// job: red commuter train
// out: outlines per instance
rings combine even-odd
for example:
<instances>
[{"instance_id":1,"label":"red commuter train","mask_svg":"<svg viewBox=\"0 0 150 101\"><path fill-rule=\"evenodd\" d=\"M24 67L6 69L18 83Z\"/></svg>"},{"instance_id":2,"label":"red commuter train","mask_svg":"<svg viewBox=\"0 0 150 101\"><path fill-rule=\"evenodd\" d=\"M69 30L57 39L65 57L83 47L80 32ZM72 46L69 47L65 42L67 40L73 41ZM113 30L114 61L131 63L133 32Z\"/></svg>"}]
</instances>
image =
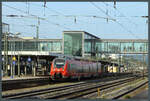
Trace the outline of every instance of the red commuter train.
<instances>
[{"instance_id":1,"label":"red commuter train","mask_svg":"<svg viewBox=\"0 0 150 101\"><path fill-rule=\"evenodd\" d=\"M51 68L50 75L52 79L63 79L72 78L76 78L80 79L82 77L96 77L101 75L102 71L101 67L101 63L99 62L92 61L82 60L71 59L63 58L55 58L52 62Z\"/></svg>"}]
</instances>

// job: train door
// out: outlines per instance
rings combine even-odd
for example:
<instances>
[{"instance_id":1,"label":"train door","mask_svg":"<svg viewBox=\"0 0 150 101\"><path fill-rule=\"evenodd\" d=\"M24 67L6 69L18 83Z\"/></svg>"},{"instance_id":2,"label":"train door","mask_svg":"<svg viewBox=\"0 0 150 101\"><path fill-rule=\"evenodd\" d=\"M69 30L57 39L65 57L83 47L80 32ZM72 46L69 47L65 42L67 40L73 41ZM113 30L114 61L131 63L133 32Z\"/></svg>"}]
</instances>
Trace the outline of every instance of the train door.
<instances>
[{"instance_id":1,"label":"train door","mask_svg":"<svg viewBox=\"0 0 150 101\"><path fill-rule=\"evenodd\" d=\"M96 71L98 76L98 74L99 70L98 72L99 68L99 64L100 63L96 62L96 66L97 70Z\"/></svg>"}]
</instances>

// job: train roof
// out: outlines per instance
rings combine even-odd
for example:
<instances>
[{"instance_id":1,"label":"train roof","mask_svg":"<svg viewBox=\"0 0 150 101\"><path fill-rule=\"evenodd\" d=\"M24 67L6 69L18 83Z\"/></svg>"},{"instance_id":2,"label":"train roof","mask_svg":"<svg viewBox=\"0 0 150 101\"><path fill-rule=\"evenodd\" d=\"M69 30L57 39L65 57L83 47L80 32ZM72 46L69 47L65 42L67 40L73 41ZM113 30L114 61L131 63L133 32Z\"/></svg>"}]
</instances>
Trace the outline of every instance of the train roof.
<instances>
[{"instance_id":1,"label":"train roof","mask_svg":"<svg viewBox=\"0 0 150 101\"><path fill-rule=\"evenodd\" d=\"M56 55L58 59L59 58L63 59L64 58L68 60L77 60L88 61L95 62L99 62L103 64L107 64L112 65L119 66L119 64L115 62L112 62L104 60L97 60L89 58L85 58L77 56L72 56L60 54L58 55L59 54L55 55L55 57ZM125 66L121 64L120 64L120 66Z\"/></svg>"}]
</instances>

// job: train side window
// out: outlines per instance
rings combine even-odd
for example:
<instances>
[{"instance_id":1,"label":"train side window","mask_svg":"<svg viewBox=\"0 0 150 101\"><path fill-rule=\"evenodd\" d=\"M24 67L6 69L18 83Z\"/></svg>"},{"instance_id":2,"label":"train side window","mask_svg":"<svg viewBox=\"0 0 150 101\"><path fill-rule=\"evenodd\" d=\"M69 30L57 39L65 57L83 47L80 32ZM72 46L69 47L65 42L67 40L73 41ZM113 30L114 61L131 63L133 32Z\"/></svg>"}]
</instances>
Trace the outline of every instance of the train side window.
<instances>
[{"instance_id":1,"label":"train side window","mask_svg":"<svg viewBox=\"0 0 150 101\"><path fill-rule=\"evenodd\" d=\"M70 64L68 64L68 69L66 70L70 71Z\"/></svg>"},{"instance_id":2,"label":"train side window","mask_svg":"<svg viewBox=\"0 0 150 101\"><path fill-rule=\"evenodd\" d=\"M73 69L73 64L70 64L70 71L74 70Z\"/></svg>"}]
</instances>

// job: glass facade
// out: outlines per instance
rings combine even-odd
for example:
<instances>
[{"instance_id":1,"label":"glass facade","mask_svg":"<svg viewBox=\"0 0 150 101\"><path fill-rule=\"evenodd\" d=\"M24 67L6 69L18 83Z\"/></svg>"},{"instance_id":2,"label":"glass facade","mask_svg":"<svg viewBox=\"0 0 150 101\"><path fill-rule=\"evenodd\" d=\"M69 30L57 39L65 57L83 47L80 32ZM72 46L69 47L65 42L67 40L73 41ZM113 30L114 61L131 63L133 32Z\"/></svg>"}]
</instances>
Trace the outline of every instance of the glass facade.
<instances>
[{"instance_id":1,"label":"glass facade","mask_svg":"<svg viewBox=\"0 0 150 101\"><path fill-rule=\"evenodd\" d=\"M52 42L51 44L51 48L52 50L50 51L62 51L62 42ZM49 46L50 46L50 45L49 44Z\"/></svg>"},{"instance_id":2,"label":"glass facade","mask_svg":"<svg viewBox=\"0 0 150 101\"><path fill-rule=\"evenodd\" d=\"M81 32L75 32L71 33L67 32L64 32L64 54L66 55L81 56L82 56L82 49L83 51L82 46L83 42L82 44L83 39L82 41L83 37L83 33Z\"/></svg>"},{"instance_id":3,"label":"glass facade","mask_svg":"<svg viewBox=\"0 0 150 101\"><path fill-rule=\"evenodd\" d=\"M9 25L5 23L2 23L2 33L5 33L9 31Z\"/></svg>"},{"instance_id":4,"label":"glass facade","mask_svg":"<svg viewBox=\"0 0 150 101\"><path fill-rule=\"evenodd\" d=\"M84 35L84 52L86 53L90 53L90 54L95 52L96 48L96 38L92 36L87 34L86 32Z\"/></svg>"},{"instance_id":5,"label":"glass facade","mask_svg":"<svg viewBox=\"0 0 150 101\"><path fill-rule=\"evenodd\" d=\"M8 51L39 51L57 53L63 53L63 51L65 55L78 56L86 56L86 55L90 56L94 56L93 54L99 53L100 54L104 53L117 54L122 53L120 54L129 53L148 53L148 41L134 41L134 40L127 42L126 40L125 42L121 41L122 42L116 41L114 40L113 42L109 41L99 41L99 42L89 35L89 36L82 32L78 33L65 33L64 36L64 44L63 41L61 39L55 40L45 40L43 39L38 41L38 43L34 38L33 40L15 39L16 40L10 39L8 41L8 45L7 47ZM2 40L2 50L4 50L4 40ZM84 44L84 48L83 46Z\"/></svg>"},{"instance_id":6,"label":"glass facade","mask_svg":"<svg viewBox=\"0 0 150 101\"><path fill-rule=\"evenodd\" d=\"M108 53L119 53L120 51L120 43L108 43Z\"/></svg>"},{"instance_id":7,"label":"glass facade","mask_svg":"<svg viewBox=\"0 0 150 101\"><path fill-rule=\"evenodd\" d=\"M99 51L102 53L108 53L108 42L103 42L99 43L98 41L97 46L99 47Z\"/></svg>"},{"instance_id":8,"label":"glass facade","mask_svg":"<svg viewBox=\"0 0 150 101\"><path fill-rule=\"evenodd\" d=\"M123 53L127 53L135 51L134 50L133 42L128 43L130 42L122 42L121 45L121 52Z\"/></svg>"},{"instance_id":9,"label":"glass facade","mask_svg":"<svg viewBox=\"0 0 150 101\"><path fill-rule=\"evenodd\" d=\"M146 52L148 49L148 43L144 42L145 43L139 42L135 42L134 45L134 52Z\"/></svg>"},{"instance_id":10,"label":"glass facade","mask_svg":"<svg viewBox=\"0 0 150 101\"><path fill-rule=\"evenodd\" d=\"M99 40L99 38L91 34L84 31L64 31L63 34L64 38L63 36L63 52L65 55L76 56L81 56L83 57L87 55L90 56L95 56L96 52L97 50L98 52L98 47L96 47L96 42L98 38Z\"/></svg>"},{"instance_id":11,"label":"glass facade","mask_svg":"<svg viewBox=\"0 0 150 101\"><path fill-rule=\"evenodd\" d=\"M111 53L115 54L120 53L138 53L147 52L148 50L148 42L135 42L137 41L133 42L111 42L107 41L109 42L98 42L96 43L96 47L98 47L99 54L100 53Z\"/></svg>"},{"instance_id":12,"label":"glass facade","mask_svg":"<svg viewBox=\"0 0 150 101\"><path fill-rule=\"evenodd\" d=\"M16 41L10 40L12 41L8 41L8 51L43 51L54 52L52 51L57 52L61 52L62 50L62 43L61 39L60 41L37 41L39 42L33 41L28 41L30 40L26 41L21 40L23 41ZM2 41L2 50L4 50L4 41Z\"/></svg>"},{"instance_id":13,"label":"glass facade","mask_svg":"<svg viewBox=\"0 0 150 101\"><path fill-rule=\"evenodd\" d=\"M100 42L96 42L96 51L97 49L99 54L100 53L102 52L102 43Z\"/></svg>"},{"instance_id":14,"label":"glass facade","mask_svg":"<svg viewBox=\"0 0 150 101\"><path fill-rule=\"evenodd\" d=\"M45 42L40 42L39 46L39 50L42 51L51 51L52 50L51 47L51 43Z\"/></svg>"},{"instance_id":15,"label":"glass facade","mask_svg":"<svg viewBox=\"0 0 150 101\"><path fill-rule=\"evenodd\" d=\"M84 46L85 50L83 51L86 53L91 53L91 42L87 41L85 41Z\"/></svg>"}]
</instances>

